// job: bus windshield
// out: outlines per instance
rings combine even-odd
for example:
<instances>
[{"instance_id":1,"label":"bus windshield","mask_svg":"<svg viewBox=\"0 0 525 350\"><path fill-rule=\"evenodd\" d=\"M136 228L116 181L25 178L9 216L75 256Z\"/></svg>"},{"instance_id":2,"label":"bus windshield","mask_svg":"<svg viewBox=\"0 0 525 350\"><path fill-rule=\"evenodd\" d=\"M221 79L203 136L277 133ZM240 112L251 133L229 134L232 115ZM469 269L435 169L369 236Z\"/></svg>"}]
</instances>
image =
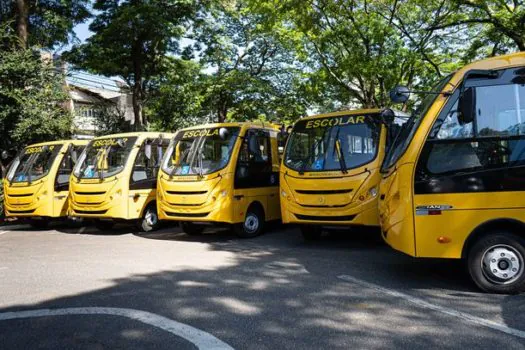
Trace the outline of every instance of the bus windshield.
<instances>
[{"instance_id":1,"label":"bus windshield","mask_svg":"<svg viewBox=\"0 0 525 350\"><path fill-rule=\"evenodd\" d=\"M63 144L53 144L55 145L33 146L25 148L15 159L11 166L6 179L11 182L29 182L41 179L48 174Z\"/></svg>"},{"instance_id":2,"label":"bus windshield","mask_svg":"<svg viewBox=\"0 0 525 350\"><path fill-rule=\"evenodd\" d=\"M383 163L381 171L385 172L398 161L400 157L404 154L424 117L439 95L437 94L428 94L423 100L416 110L413 113L409 119L402 127L398 135L391 146L387 151L387 153ZM437 83L431 91L441 92L453 76L453 74L450 74Z\"/></svg>"},{"instance_id":3,"label":"bus windshield","mask_svg":"<svg viewBox=\"0 0 525 350\"><path fill-rule=\"evenodd\" d=\"M346 115L347 116L326 117L315 119L303 120L296 123L291 133L284 157L284 163L287 167L300 172L309 171L333 171L340 170L344 173L348 169L356 168L372 161L376 157L379 141L381 126L378 119L371 115L366 116Z\"/></svg>"},{"instance_id":4,"label":"bus windshield","mask_svg":"<svg viewBox=\"0 0 525 350\"><path fill-rule=\"evenodd\" d=\"M231 127L219 128L217 127L192 130L183 130L178 132L170 144L165 156L162 166L163 171L171 175L204 175L212 173L224 168L228 164L236 141L240 131L240 127Z\"/></svg>"},{"instance_id":5,"label":"bus windshield","mask_svg":"<svg viewBox=\"0 0 525 350\"><path fill-rule=\"evenodd\" d=\"M124 168L134 145L138 137L122 137L120 138L111 138L97 139L90 142L80 157L75 167L73 174L78 178L84 179L99 178L106 178L120 173Z\"/></svg>"}]
</instances>

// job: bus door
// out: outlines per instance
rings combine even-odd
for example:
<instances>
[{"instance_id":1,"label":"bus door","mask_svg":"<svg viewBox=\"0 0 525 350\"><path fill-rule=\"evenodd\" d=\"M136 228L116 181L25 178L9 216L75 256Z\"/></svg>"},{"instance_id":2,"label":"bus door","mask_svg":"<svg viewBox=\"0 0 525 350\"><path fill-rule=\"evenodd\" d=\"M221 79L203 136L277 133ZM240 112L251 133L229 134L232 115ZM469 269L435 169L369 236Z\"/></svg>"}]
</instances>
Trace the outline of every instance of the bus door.
<instances>
[{"instance_id":1,"label":"bus door","mask_svg":"<svg viewBox=\"0 0 525 350\"><path fill-rule=\"evenodd\" d=\"M53 213L58 216L63 216L67 215L67 208L69 188L70 177L77 160L85 147L84 145L77 145L69 144L61 160L56 176L54 185L53 206Z\"/></svg>"},{"instance_id":2,"label":"bus door","mask_svg":"<svg viewBox=\"0 0 525 350\"><path fill-rule=\"evenodd\" d=\"M272 163L272 151L270 135L269 131L258 129L249 129L246 133L239 154L237 161L234 184L234 217L242 220L250 204L255 201L259 201L263 205L266 220L272 220L280 218L280 210L278 192L278 182L279 176Z\"/></svg>"},{"instance_id":3,"label":"bus door","mask_svg":"<svg viewBox=\"0 0 525 350\"><path fill-rule=\"evenodd\" d=\"M497 77L481 77L466 80L464 98L468 98L472 116L469 121L462 117L460 95L459 89L450 97L437 118L420 154L415 173L414 200L416 239L416 251L418 256L460 258L465 238L480 224L480 215L488 222L491 216L497 214L501 217L519 211L525 209L525 196L521 194L509 196L511 191L525 191L525 163L525 87L522 83L525 77L523 69L508 69L499 71Z\"/></svg>"},{"instance_id":4,"label":"bus door","mask_svg":"<svg viewBox=\"0 0 525 350\"><path fill-rule=\"evenodd\" d=\"M130 203L128 215L129 218L140 218L145 206L156 198L157 177L161 161L169 143L169 139L157 138L149 138L144 140L140 147L134 162L129 185L129 203Z\"/></svg>"}]
</instances>

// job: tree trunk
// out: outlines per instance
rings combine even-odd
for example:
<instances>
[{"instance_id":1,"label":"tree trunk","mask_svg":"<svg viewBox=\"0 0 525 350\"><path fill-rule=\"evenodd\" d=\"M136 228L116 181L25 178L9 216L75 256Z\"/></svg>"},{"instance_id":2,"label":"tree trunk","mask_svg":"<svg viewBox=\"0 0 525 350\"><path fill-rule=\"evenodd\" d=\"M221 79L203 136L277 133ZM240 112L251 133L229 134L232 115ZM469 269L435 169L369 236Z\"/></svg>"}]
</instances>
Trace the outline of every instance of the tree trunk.
<instances>
[{"instance_id":1,"label":"tree trunk","mask_svg":"<svg viewBox=\"0 0 525 350\"><path fill-rule=\"evenodd\" d=\"M134 122L133 127L134 131L142 131L144 126L142 106L142 85L140 82L136 82L133 86L132 93L132 103L134 115Z\"/></svg>"},{"instance_id":2,"label":"tree trunk","mask_svg":"<svg viewBox=\"0 0 525 350\"><path fill-rule=\"evenodd\" d=\"M16 24L16 32L18 37L20 41L20 44L24 49L27 48L28 36L28 27L29 11L29 7L28 0L15 0Z\"/></svg>"},{"instance_id":3,"label":"tree trunk","mask_svg":"<svg viewBox=\"0 0 525 350\"><path fill-rule=\"evenodd\" d=\"M134 120L133 129L136 131L140 131L144 129L143 110L143 101L144 93L143 89L142 64L142 49L143 43L139 40L133 43L132 52L133 58L134 79L134 83L132 89L132 100L134 115Z\"/></svg>"}]
</instances>

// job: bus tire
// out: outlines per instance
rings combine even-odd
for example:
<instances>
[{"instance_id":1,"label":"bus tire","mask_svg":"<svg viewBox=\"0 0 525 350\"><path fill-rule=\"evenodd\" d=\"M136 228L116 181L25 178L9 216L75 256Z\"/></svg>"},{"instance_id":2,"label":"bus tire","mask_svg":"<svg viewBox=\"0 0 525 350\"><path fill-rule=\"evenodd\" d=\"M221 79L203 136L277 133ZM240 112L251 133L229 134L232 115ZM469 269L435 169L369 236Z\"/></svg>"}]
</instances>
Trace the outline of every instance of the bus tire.
<instances>
[{"instance_id":1,"label":"bus tire","mask_svg":"<svg viewBox=\"0 0 525 350\"><path fill-rule=\"evenodd\" d=\"M468 250L467 262L469 273L472 279L479 288L486 292L504 294L516 294L525 291L525 239L508 232L502 232L498 233L493 233L483 236L475 242L473 246Z\"/></svg>"},{"instance_id":2,"label":"bus tire","mask_svg":"<svg viewBox=\"0 0 525 350\"><path fill-rule=\"evenodd\" d=\"M146 209L144 211L142 219L140 219L139 224L139 229L143 232L149 232L154 231L158 229L160 225L160 221L158 217L157 208L156 210L156 205L153 203L152 205L148 205Z\"/></svg>"},{"instance_id":3,"label":"bus tire","mask_svg":"<svg viewBox=\"0 0 525 350\"><path fill-rule=\"evenodd\" d=\"M113 221L103 220L95 220L94 225L99 231L106 231L112 229L115 224Z\"/></svg>"},{"instance_id":4,"label":"bus tire","mask_svg":"<svg viewBox=\"0 0 525 350\"><path fill-rule=\"evenodd\" d=\"M43 230L47 228L49 224L49 221L46 219L30 219L29 223L32 228L38 230Z\"/></svg>"},{"instance_id":5,"label":"bus tire","mask_svg":"<svg viewBox=\"0 0 525 350\"><path fill-rule=\"evenodd\" d=\"M313 241L318 240L321 238L322 234L322 230L321 226L317 225L308 225L302 224L304 225L300 225L300 227L301 233L305 241Z\"/></svg>"},{"instance_id":6,"label":"bus tire","mask_svg":"<svg viewBox=\"0 0 525 350\"><path fill-rule=\"evenodd\" d=\"M247 211L244 221L242 223L234 224L234 231L238 237L243 238L253 238L262 234L264 230L265 216L263 210L256 205L251 205Z\"/></svg>"},{"instance_id":7,"label":"bus tire","mask_svg":"<svg viewBox=\"0 0 525 350\"><path fill-rule=\"evenodd\" d=\"M204 226L195 224L191 222L180 222L180 224L182 231L188 235L193 236L199 235L203 233L204 229Z\"/></svg>"}]
</instances>

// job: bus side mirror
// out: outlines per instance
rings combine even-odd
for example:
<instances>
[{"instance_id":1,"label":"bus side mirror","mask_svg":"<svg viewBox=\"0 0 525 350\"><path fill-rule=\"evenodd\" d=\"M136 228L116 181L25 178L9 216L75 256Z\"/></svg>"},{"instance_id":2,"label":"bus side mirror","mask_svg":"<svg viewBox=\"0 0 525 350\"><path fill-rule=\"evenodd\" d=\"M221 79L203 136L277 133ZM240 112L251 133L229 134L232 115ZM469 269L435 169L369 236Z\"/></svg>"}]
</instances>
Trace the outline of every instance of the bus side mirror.
<instances>
[{"instance_id":1,"label":"bus side mirror","mask_svg":"<svg viewBox=\"0 0 525 350\"><path fill-rule=\"evenodd\" d=\"M221 139L222 140L226 140L228 138L229 134L229 133L228 129L227 129L223 127L222 126L219 130L219 136Z\"/></svg>"},{"instance_id":2,"label":"bus side mirror","mask_svg":"<svg viewBox=\"0 0 525 350\"><path fill-rule=\"evenodd\" d=\"M391 90L389 94L390 96L391 101L395 103L404 103L409 100L410 92L407 86L396 86L395 88Z\"/></svg>"},{"instance_id":3,"label":"bus side mirror","mask_svg":"<svg viewBox=\"0 0 525 350\"><path fill-rule=\"evenodd\" d=\"M459 98L458 107L458 121L460 125L464 125L473 122L476 114L475 108L476 102L476 98L475 89L471 87L462 90Z\"/></svg>"},{"instance_id":4,"label":"bus side mirror","mask_svg":"<svg viewBox=\"0 0 525 350\"><path fill-rule=\"evenodd\" d=\"M383 110L382 110L380 114L381 122L386 125L390 125L394 122L395 116L395 114L393 110L388 108Z\"/></svg>"},{"instance_id":5,"label":"bus side mirror","mask_svg":"<svg viewBox=\"0 0 525 350\"><path fill-rule=\"evenodd\" d=\"M3 150L0 155L0 156L2 160L6 160L9 156L9 153L5 150Z\"/></svg>"}]
</instances>

